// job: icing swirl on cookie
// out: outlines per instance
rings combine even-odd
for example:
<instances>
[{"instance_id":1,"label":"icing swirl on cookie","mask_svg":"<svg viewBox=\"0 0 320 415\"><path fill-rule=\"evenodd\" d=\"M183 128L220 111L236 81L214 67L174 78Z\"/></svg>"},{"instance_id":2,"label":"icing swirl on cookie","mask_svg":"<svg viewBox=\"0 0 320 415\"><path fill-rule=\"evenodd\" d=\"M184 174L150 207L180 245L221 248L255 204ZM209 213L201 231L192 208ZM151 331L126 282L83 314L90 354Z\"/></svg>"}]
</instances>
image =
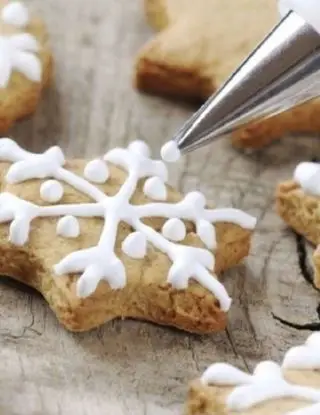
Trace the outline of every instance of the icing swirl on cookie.
<instances>
[{"instance_id":1,"label":"icing swirl on cookie","mask_svg":"<svg viewBox=\"0 0 320 415\"><path fill-rule=\"evenodd\" d=\"M39 217L63 217L59 222L57 228L58 233L67 237L78 237L79 229L76 217L99 217L104 223L99 241L96 246L70 253L53 267L57 276L76 272L80 274L77 284L77 292L79 296L87 296L94 292L100 280L106 280L112 289L120 289L126 285L126 273L124 265L115 252L115 247L119 223L124 221L133 228L135 233L127 237L122 246L123 252L134 258L141 258L146 254L147 241L168 256L172 263L168 276L168 282L178 289L186 289L191 278L204 286L218 299L222 310L228 310L231 300L222 284L211 274L214 269L214 256L209 250L175 243L143 222L144 217L162 217L179 225L179 229L169 229L175 240L185 236L185 226L182 220L192 221L201 231L202 239L207 240L209 234L203 231L203 223L213 224L219 222L231 222L248 229L253 229L256 223L254 218L241 211L234 209L206 209L205 198L198 192L193 192L177 203L150 202L140 206L129 203L140 180L151 177L157 177L163 182L167 181L167 168L163 162L148 157L149 150L143 142L132 143L127 149L117 148L107 153L97 166L90 167L90 179L99 182L106 178L107 169L101 163L111 163L120 167L129 174L116 195L108 196L94 184L65 168L65 157L59 147L53 147L42 154L31 153L21 149L13 140L3 138L0 142L0 160L13 163L5 176L8 183L19 183L32 179L52 179L63 182L92 199L93 203L59 204L52 206L39 206L6 192L0 194L0 222L11 222L9 236L10 242L22 245L27 243L32 220ZM211 230L213 238L215 233Z\"/></svg>"},{"instance_id":2,"label":"icing swirl on cookie","mask_svg":"<svg viewBox=\"0 0 320 415\"><path fill-rule=\"evenodd\" d=\"M299 410L284 414L285 415L315 415L319 414L320 406L320 389L292 384L285 380L284 373L285 370L320 370L320 358L319 354L320 344L320 333L315 333L308 338L305 345L293 348L288 351L284 358L282 367L273 362L266 361L257 365L252 375L244 372L230 365L221 363L215 364L209 367L202 376L201 380L204 384L228 387L236 386L227 397L226 406L229 411L238 411L247 410L267 401L282 398L293 398L305 400L316 404Z\"/></svg>"}]
</instances>

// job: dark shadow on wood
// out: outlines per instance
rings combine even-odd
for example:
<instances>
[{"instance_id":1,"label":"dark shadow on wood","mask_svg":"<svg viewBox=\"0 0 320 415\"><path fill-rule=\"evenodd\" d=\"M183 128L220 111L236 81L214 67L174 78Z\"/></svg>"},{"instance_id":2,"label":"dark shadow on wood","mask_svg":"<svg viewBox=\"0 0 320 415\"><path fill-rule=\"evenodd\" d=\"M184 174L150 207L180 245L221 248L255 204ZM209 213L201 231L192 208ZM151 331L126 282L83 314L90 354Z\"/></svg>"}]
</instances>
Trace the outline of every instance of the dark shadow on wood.
<instances>
[{"instance_id":1,"label":"dark shadow on wood","mask_svg":"<svg viewBox=\"0 0 320 415\"><path fill-rule=\"evenodd\" d=\"M320 322L309 323L303 324L298 324L287 321L277 316L273 313L272 314L273 318L277 321L278 321L284 325L298 330L315 331L320 331Z\"/></svg>"},{"instance_id":2,"label":"dark shadow on wood","mask_svg":"<svg viewBox=\"0 0 320 415\"><path fill-rule=\"evenodd\" d=\"M0 284L3 284L11 288L16 289L23 292L43 298L41 294L36 290L33 288L14 279L10 277L0 275Z\"/></svg>"},{"instance_id":3,"label":"dark shadow on wood","mask_svg":"<svg viewBox=\"0 0 320 415\"><path fill-rule=\"evenodd\" d=\"M296 249L298 258L298 262L301 274L307 283L313 287L316 291L320 291L314 284L313 270L311 265L308 259L306 241L304 237L295 233L296 245ZM303 324L299 324L292 322L286 320L272 313L273 318L281 323L286 326L299 330L316 331L320 330L320 322L315 322ZM320 302L316 310L318 317L320 321Z\"/></svg>"},{"instance_id":4,"label":"dark shadow on wood","mask_svg":"<svg viewBox=\"0 0 320 415\"><path fill-rule=\"evenodd\" d=\"M301 274L305 280L308 284L312 285L313 288L317 290L317 289L314 284L313 270L311 265L308 260L306 244L305 238L301 235L295 234L296 244L296 249L298 257L298 262Z\"/></svg>"}]
</instances>

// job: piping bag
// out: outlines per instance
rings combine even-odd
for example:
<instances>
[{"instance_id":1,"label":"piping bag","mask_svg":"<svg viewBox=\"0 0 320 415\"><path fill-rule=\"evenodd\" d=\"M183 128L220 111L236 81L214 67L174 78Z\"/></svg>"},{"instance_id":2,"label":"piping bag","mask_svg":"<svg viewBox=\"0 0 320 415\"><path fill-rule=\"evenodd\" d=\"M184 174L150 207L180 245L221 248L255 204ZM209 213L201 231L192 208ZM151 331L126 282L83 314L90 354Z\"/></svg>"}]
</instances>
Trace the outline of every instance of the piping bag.
<instances>
[{"instance_id":1,"label":"piping bag","mask_svg":"<svg viewBox=\"0 0 320 415\"><path fill-rule=\"evenodd\" d=\"M320 0L279 0L279 7L281 20L223 85L186 123L177 133L171 142L175 147L178 153L186 153L208 144L219 138L230 135L234 131L249 123L273 116L320 96Z\"/></svg>"}]
</instances>

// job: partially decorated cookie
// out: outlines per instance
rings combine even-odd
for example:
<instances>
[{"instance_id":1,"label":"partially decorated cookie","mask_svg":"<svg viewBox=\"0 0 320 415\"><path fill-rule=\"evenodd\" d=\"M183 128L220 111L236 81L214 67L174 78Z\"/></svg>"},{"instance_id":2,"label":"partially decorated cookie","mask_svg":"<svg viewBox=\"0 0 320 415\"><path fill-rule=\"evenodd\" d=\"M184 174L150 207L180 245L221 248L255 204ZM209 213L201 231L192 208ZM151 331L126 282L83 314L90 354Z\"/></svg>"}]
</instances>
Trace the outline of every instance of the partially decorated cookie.
<instances>
[{"instance_id":1,"label":"partially decorated cookie","mask_svg":"<svg viewBox=\"0 0 320 415\"><path fill-rule=\"evenodd\" d=\"M299 234L304 236L310 242L316 246L320 245L320 164L311 162L302 162L296 168L293 175L293 179L279 184L276 194L276 201L277 211L283 220ZM320 289L320 258L319 249L314 253L315 279L315 285Z\"/></svg>"},{"instance_id":2,"label":"partially decorated cookie","mask_svg":"<svg viewBox=\"0 0 320 415\"><path fill-rule=\"evenodd\" d=\"M144 0L146 15L149 22L156 30L157 34L143 46L137 57L134 72L134 84L142 91L199 102L203 102L214 93L241 63L264 38L280 19L277 0L173 0ZM233 143L238 147L258 148L290 133L318 133L320 129L320 100L316 99L291 110L266 120L251 124L233 135Z\"/></svg>"},{"instance_id":3,"label":"partially decorated cookie","mask_svg":"<svg viewBox=\"0 0 320 415\"><path fill-rule=\"evenodd\" d=\"M0 0L0 132L6 132L16 120L30 115L34 112L38 104L43 90L49 83L52 72L52 56L48 42L48 38L45 27L41 20L32 16L25 2Z\"/></svg>"},{"instance_id":4,"label":"partially decorated cookie","mask_svg":"<svg viewBox=\"0 0 320 415\"><path fill-rule=\"evenodd\" d=\"M239 210L231 208L213 209L208 206L204 194L194 191L183 197L168 185L168 172L164 161L152 159L147 145L140 141L133 142L126 148L115 148L101 157L90 160L67 160L59 147L52 147L43 153L36 154L23 150L11 138L0 139L0 176L1 180L0 207L0 273L11 276L40 291L62 324L71 331L89 330L113 319L128 317L147 320L193 332L206 333L225 328L226 314L232 302L224 287L217 279L217 274L239 263L249 252L251 235L256 223L255 218Z\"/></svg>"},{"instance_id":5,"label":"partially decorated cookie","mask_svg":"<svg viewBox=\"0 0 320 415\"><path fill-rule=\"evenodd\" d=\"M189 390L187 410L187 415L320 415L320 333L315 333L308 338L305 344L291 349L286 354L281 365L271 361L265 361L258 364L252 373L247 373L226 363L216 363L209 367L200 378L191 384Z\"/></svg>"}]
</instances>

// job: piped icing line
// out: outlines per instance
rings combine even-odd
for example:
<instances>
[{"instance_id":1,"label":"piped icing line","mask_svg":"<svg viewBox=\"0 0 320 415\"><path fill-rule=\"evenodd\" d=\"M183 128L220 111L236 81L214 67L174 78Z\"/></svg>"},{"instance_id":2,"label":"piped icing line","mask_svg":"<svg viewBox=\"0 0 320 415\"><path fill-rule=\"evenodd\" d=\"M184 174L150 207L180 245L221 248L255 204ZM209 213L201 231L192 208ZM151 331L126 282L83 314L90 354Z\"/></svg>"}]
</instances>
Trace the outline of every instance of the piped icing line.
<instances>
[{"instance_id":1,"label":"piped icing line","mask_svg":"<svg viewBox=\"0 0 320 415\"><path fill-rule=\"evenodd\" d=\"M254 229L256 219L236 209L205 209L205 197L200 192L192 192L179 203L157 203L151 202L144 205L132 205L130 201L137 188L139 180L158 177L164 184L168 178L167 168L162 161L149 159L149 148L142 142L131 143L126 149L117 148L107 153L103 159L90 164L82 177L65 168L66 161L62 150L56 146L50 148L42 154L36 154L24 150L9 138L0 139L0 160L12 163L6 174L6 181L13 184L33 179L51 179L56 187L56 181L68 184L78 191L92 199L93 203L61 204L39 206L6 192L0 193L0 222L10 222L9 239L13 244L22 245L28 241L32 220L41 217L55 217L60 218L57 225L57 234L63 237L77 237L80 233L77 217L98 217L104 221L99 241L96 246L70 253L54 266L54 271L57 276L72 273L80 273L77 283L77 294L82 298L94 292L100 280L106 280L112 289L120 289L126 285L126 272L123 263L115 254L115 247L119 223L124 222L133 227L135 234L131 234L123 241L122 248L123 252L135 259L143 258L147 251L147 243L150 243L169 257L172 262L168 275L168 282L178 289L186 289L191 278L209 290L219 301L222 310L229 310L231 300L222 284L213 275L215 260L213 255L209 250L175 243L163 235L141 221L147 217L161 217L178 221L180 240L185 234L185 226L181 219L193 221L199 230L200 238L209 246L209 237L213 239L210 250L215 243L215 230L209 220L224 221L224 219L248 229ZM115 196L108 196L94 184L89 181L100 182L107 179L108 171L107 162L121 167L129 174ZM174 239L176 230L171 229ZM56 189L53 195L57 196Z\"/></svg>"},{"instance_id":2,"label":"piped icing line","mask_svg":"<svg viewBox=\"0 0 320 415\"><path fill-rule=\"evenodd\" d=\"M205 385L211 385L223 387L235 387L227 397L226 406L228 410L237 412L250 409L261 403L271 400L282 398L300 399L316 404L300 409L282 415L318 415L320 408L320 389L292 384L285 379L285 370L320 370L320 358L319 354L320 346L320 333L315 333L311 335L303 346L291 348L286 354L283 361L282 366L270 361L261 362L256 367L253 374L249 374L231 365L223 363L218 363L210 366L203 374L200 380Z\"/></svg>"},{"instance_id":3,"label":"piped icing line","mask_svg":"<svg viewBox=\"0 0 320 415\"><path fill-rule=\"evenodd\" d=\"M41 81L42 75L42 68L40 60L37 54L39 47L36 38L30 34L26 33L20 33L22 34L6 35L0 35L0 57L1 67L0 74L0 87L4 88L8 86L12 75L13 71L17 71L23 74L29 80L37 83Z\"/></svg>"},{"instance_id":4,"label":"piped icing line","mask_svg":"<svg viewBox=\"0 0 320 415\"><path fill-rule=\"evenodd\" d=\"M38 53L40 48L36 38L29 33L23 32L15 34L0 34L0 87L4 88L8 87L13 72L16 71L22 74L29 80L36 83L40 82L42 78L42 65ZM3 23L22 29L26 28L30 20L28 11L24 3L17 1L12 1L3 7L0 13L0 17Z\"/></svg>"}]
</instances>

